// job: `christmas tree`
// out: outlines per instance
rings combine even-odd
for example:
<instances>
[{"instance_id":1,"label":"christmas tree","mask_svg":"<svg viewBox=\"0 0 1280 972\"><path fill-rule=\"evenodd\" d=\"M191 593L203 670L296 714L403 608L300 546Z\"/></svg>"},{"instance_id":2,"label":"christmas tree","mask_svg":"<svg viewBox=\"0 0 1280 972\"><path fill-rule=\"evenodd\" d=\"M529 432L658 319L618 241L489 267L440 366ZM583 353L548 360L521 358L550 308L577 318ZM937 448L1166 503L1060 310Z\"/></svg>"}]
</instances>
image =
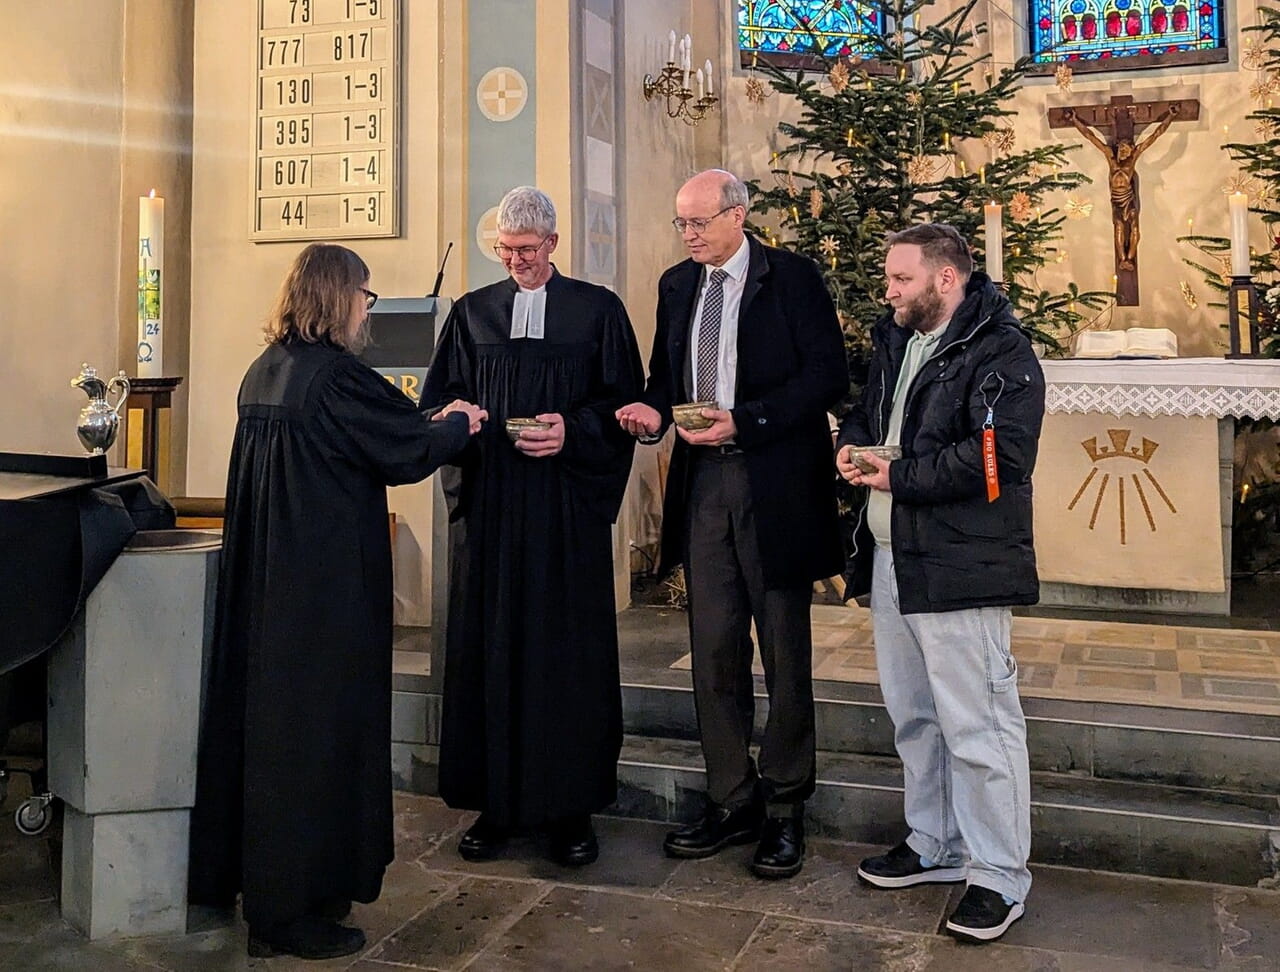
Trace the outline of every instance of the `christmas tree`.
<instances>
[{"instance_id":1,"label":"christmas tree","mask_svg":"<svg viewBox=\"0 0 1280 972\"><path fill-rule=\"evenodd\" d=\"M1280 110L1273 106L1280 89L1280 9L1259 8L1259 23L1243 28L1247 39L1240 59L1242 69L1256 72L1250 93L1259 107L1245 118L1254 124L1257 140L1252 143L1231 142L1223 147L1240 166L1240 173L1229 182L1228 189L1247 192L1251 202L1250 211L1260 216L1266 231L1267 246L1251 255L1251 271L1260 292L1259 345L1264 357L1280 357L1280 238L1276 225L1280 223ZM1237 419L1236 448L1239 481L1233 504L1233 568L1250 574L1275 569L1280 562L1280 472L1276 461L1278 436L1275 423L1268 419ZM1196 247L1202 256L1183 260L1203 274L1207 286L1220 298L1224 298L1230 282L1229 239L1192 234L1179 239ZM1225 329L1225 299L1210 300L1209 306L1221 311Z\"/></svg>"},{"instance_id":2,"label":"christmas tree","mask_svg":"<svg viewBox=\"0 0 1280 972\"><path fill-rule=\"evenodd\" d=\"M974 243L979 269L985 254L984 206L994 202L1002 207L1004 277L1010 299L1028 331L1052 353L1062 353L1066 339L1086 322L1086 311L1109 305L1112 294L1080 291L1072 283L1064 293L1051 293L1037 286L1036 271L1048 262L1066 257L1058 243L1066 214L1045 198L1081 185L1088 178L1065 168L1067 147L1059 144L1020 148L1006 119L1015 113L1011 101L1032 63L1029 57L998 70L977 43L987 25L974 22L975 0L944 14L934 9L936 0L859 0L869 28L856 50L812 36L813 67L794 73L760 62L774 90L798 101L798 120L778 125L788 144L773 156L772 184L754 183L753 227L771 242L810 255L821 263L844 328L855 386L864 374L869 328L883 312L885 235L923 221L949 222Z\"/></svg>"},{"instance_id":3,"label":"christmas tree","mask_svg":"<svg viewBox=\"0 0 1280 972\"><path fill-rule=\"evenodd\" d=\"M1280 203L1280 108L1274 107L1274 98L1280 94L1280 10L1259 8L1260 23L1243 28L1248 38L1241 56L1241 68L1255 72L1256 78L1249 91L1260 107L1245 118L1254 125L1257 141L1250 143L1229 143L1222 146L1239 165L1240 173L1228 182L1227 191L1243 191L1250 197L1250 211L1262 217L1268 246L1251 254L1251 269L1262 299L1259 323L1260 349L1264 357L1280 357L1280 258L1272 244L1280 245ZM1229 239L1203 235L1190 235L1178 238L1196 247L1202 256L1183 260L1203 274L1207 286L1218 298L1207 305L1221 311L1225 328L1225 295L1230 282Z\"/></svg>"}]
</instances>

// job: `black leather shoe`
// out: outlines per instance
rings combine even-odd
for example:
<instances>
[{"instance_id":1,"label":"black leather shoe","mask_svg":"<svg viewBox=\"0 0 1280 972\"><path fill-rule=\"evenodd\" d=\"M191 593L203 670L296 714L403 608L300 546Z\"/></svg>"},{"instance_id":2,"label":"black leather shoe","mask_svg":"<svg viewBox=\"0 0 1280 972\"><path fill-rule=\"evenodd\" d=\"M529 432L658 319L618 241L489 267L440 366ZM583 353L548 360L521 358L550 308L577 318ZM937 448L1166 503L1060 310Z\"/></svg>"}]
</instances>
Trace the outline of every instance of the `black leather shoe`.
<instances>
[{"instance_id":1,"label":"black leather shoe","mask_svg":"<svg viewBox=\"0 0 1280 972\"><path fill-rule=\"evenodd\" d=\"M505 829L495 824L482 813L472 826L468 829L461 839L458 848L460 856L469 861L481 861L493 859L500 853L507 841L508 834Z\"/></svg>"},{"instance_id":2,"label":"black leather shoe","mask_svg":"<svg viewBox=\"0 0 1280 972\"><path fill-rule=\"evenodd\" d=\"M718 806L710 806L698 822L668 833L664 842L664 850L668 856L684 859L700 859L712 856L727 846L751 843L759 839L764 814L762 804L750 803L733 810Z\"/></svg>"},{"instance_id":3,"label":"black leather shoe","mask_svg":"<svg viewBox=\"0 0 1280 972\"><path fill-rule=\"evenodd\" d=\"M766 819L758 847L749 868L756 876L766 879L779 879L792 877L801 871L805 847L803 817L770 817Z\"/></svg>"},{"instance_id":4,"label":"black leather shoe","mask_svg":"<svg viewBox=\"0 0 1280 972\"><path fill-rule=\"evenodd\" d=\"M310 915L274 926L262 933L251 928L247 948L249 957L266 958L284 954L312 960L326 959L347 956L359 952L366 945L366 937L362 931Z\"/></svg>"},{"instance_id":5,"label":"black leather shoe","mask_svg":"<svg viewBox=\"0 0 1280 972\"><path fill-rule=\"evenodd\" d=\"M549 850L552 860L563 866L578 867L590 864L597 860L599 852L598 842L589 815L581 815L559 821L549 828Z\"/></svg>"}]
</instances>

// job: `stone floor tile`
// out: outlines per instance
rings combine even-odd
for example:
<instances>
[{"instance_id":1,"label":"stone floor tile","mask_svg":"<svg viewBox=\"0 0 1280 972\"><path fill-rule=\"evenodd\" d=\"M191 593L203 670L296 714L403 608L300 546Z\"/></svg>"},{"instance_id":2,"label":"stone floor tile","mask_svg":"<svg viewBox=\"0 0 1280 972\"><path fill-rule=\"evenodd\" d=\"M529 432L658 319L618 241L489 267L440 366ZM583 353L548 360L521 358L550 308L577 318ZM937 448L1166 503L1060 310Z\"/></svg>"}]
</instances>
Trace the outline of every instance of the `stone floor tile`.
<instances>
[{"instance_id":1,"label":"stone floor tile","mask_svg":"<svg viewBox=\"0 0 1280 972\"><path fill-rule=\"evenodd\" d=\"M398 792L394 795L396 859L410 861L433 852L443 844L452 845L474 816L465 811L452 810L437 799Z\"/></svg>"},{"instance_id":2,"label":"stone floor tile","mask_svg":"<svg viewBox=\"0 0 1280 972\"><path fill-rule=\"evenodd\" d=\"M1274 970L1280 967L1280 892L1221 887L1214 891L1215 922L1218 930L1219 958L1220 967L1236 970Z\"/></svg>"},{"instance_id":3,"label":"stone floor tile","mask_svg":"<svg viewBox=\"0 0 1280 972\"><path fill-rule=\"evenodd\" d=\"M305 961L287 956L255 961L247 959L248 928L239 917L228 913L219 926L184 936L131 940L116 947L124 955L178 972L237 972L248 969L268 969L272 972L291 972L295 970L344 969L352 963L352 957L323 961ZM371 953L385 939L416 915L456 888L459 881L442 875L428 874L412 862L394 862L388 870L380 898L372 904L355 904L347 922L365 931L367 942L365 954Z\"/></svg>"},{"instance_id":4,"label":"stone floor tile","mask_svg":"<svg viewBox=\"0 0 1280 972\"><path fill-rule=\"evenodd\" d=\"M422 968L443 969L459 968L533 906L546 892L548 886L536 883L468 878L389 936L365 956L370 959Z\"/></svg>"},{"instance_id":5,"label":"stone floor tile","mask_svg":"<svg viewBox=\"0 0 1280 972\"><path fill-rule=\"evenodd\" d=\"M887 932L843 925L795 920L770 916L765 919L734 965L735 972L773 972L781 968L804 969L808 972L847 972L851 969L882 970L920 970L930 958L930 937L902 932Z\"/></svg>"},{"instance_id":6,"label":"stone floor tile","mask_svg":"<svg viewBox=\"0 0 1280 972\"><path fill-rule=\"evenodd\" d=\"M810 840L802 872L789 880L763 881L753 876L746 868L754 852L754 846L732 847L707 860L683 862L658 893L674 899L727 905L793 917L844 922L926 934L937 931L952 887L948 885L921 886L896 892L869 888L858 883L855 870L862 858L881 851L877 847Z\"/></svg>"},{"instance_id":7,"label":"stone floor tile","mask_svg":"<svg viewBox=\"0 0 1280 972\"><path fill-rule=\"evenodd\" d=\"M853 970L888 972L1063 972L1062 957L1052 952L994 944L981 947L965 946L943 937L816 922L800 921L770 916L764 922L734 965L735 972L774 972L779 969L803 969L807 972L847 972ZM1109 972L1116 972L1113 959L1111 965Z\"/></svg>"},{"instance_id":8,"label":"stone floor tile","mask_svg":"<svg viewBox=\"0 0 1280 972\"><path fill-rule=\"evenodd\" d=\"M662 850L662 841L670 825L650 822L597 816L592 820L600 843L600 858L593 864L578 868L562 867L549 859L545 837L520 838L510 841L500 857L492 861L467 862L456 853L456 839L441 845L435 852L425 855L420 862L426 868L489 878L526 879L606 889L614 888L652 894L671 876L678 863L666 857Z\"/></svg>"},{"instance_id":9,"label":"stone floor tile","mask_svg":"<svg viewBox=\"0 0 1280 972\"><path fill-rule=\"evenodd\" d=\"M1213 886L1058 868L1033 867L1034 882L1027 904L1027 915L1012 927L1002 941L1009 944L1122 960L1146 960L1152 963L1195 968L1213 968L1218 953Z\"/></svg>"},{"instance_id":10,"label":"stone floor tile","mask_svg":"<svg viewBox=\"0 0 1280 972\"><path fill-rule=\"evenodd\" d=\"M88 942L60 918L55 901L44 901L0 908L0 969L28 972L84 972L90 968L94 972L154 972L161 967L149 961L117 953L108 945Z\"/></svg>"},{"instance_id":11,"label":"stone floor tile","mask_svg":"<svg viewBox=\"0 0 1280 972\"><path fill-rule=\"evenodd\" d=\"M714 907L582 889L557 887L467 967L470 972L543 972L550 969L585 970L644 969L685 972L727 969L762 918L751 911Z\"/></svg>"}]
</instances>

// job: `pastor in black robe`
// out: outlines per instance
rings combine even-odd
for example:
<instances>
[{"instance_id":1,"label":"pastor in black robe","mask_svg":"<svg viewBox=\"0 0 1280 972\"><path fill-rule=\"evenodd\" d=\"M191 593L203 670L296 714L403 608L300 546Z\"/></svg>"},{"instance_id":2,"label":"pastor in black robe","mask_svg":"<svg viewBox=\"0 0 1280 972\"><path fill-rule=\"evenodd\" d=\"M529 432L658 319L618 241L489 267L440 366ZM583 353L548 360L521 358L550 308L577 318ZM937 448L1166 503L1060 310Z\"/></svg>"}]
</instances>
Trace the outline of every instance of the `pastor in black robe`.
<instances>
[{"instance_id":1,"label":"pastor in black robe","mask_svg":"<svg viewBox=\"0 0 1280 972\"><path fill-rule=\"evenodd\" d=\"M419 481L462 450L469 437L465 414L429 422L403 394L348 352L330 344L294 341L270 346L249 369L241 385L226 496L226 515L214 634L199 748L196 802L192 818L190 896L195 902L226 905L243 889L243 912L252 928L292 920L329 899L375 900L394 850L390 742L393 594L386 486Z\"/></svg>"},{"instance_id":2,"label":"pastor in black robe","mask_svg":"<svg viewBox=\"0 0 1280 972\"><path fill-rule=\"evenodd\" d=\"M620 429L613 412L636 397L643 384L635 336L621 301L606 289L554 273L546 285L545 338L510 338L516 283L509 279L467 294L457 302L447 320L424 386L424 409L461 397L488 410L491 419L455 465L441 472L450 506L450 559L440 763L440 794L451 807L486 811L499 826L524 829L599 810L614 802L622 728L611 532L628 481L634 440ZM536 458L521 454L504 433L504 419L559 412L565 419L565 445L555 456Z\"/></svg>"}]
</instances>

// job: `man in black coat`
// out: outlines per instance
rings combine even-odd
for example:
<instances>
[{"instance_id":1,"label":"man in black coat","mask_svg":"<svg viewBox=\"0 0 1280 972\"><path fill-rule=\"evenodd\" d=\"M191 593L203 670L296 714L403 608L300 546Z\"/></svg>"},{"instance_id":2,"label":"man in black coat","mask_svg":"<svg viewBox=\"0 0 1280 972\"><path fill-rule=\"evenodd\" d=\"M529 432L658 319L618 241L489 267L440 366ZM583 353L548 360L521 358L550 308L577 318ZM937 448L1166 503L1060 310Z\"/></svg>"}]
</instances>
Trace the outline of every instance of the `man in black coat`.
<instances>
[{"instance_id":1,"label":"man in black coat","mask_svg":"<svg viewBox=\"0 0 1280 972\"><path fill-rule=\"evenodd\" d=\"M967 880L969 887L945 927L958 938L994 941L1020 916L1032 880L1026 865L1030 842L1029 773L1025 726L1017 689L1017 668L1010 651L1011 606L1036 603L1038 591L1032 532L1032 475L1044 410L1043 372L1003 293L973 267L968 245L954 227L926 223L890 236L885 268L890 312L873 328L871 367L862 402L842 423L837 443L837 469L849 482L870 488L860 512L848 596L871 593L878 672L905 777L904 800L909 837L886 854L864 860L857 873L866 882L881 889ZM874 445L901 446L901 457L892 461L856 448Z\"/></svg>"},{"instance_id":2,"label":"man in black coat","mask_svg":"<svg viewBox=\"0 0 1280 972\"><path fill-rule=\"evenodd\" d=\"M815 786L815 745L811 666L810 605L813 581L837 573L841 560L826 411L847 393L848 377L841 331L820 272L810 259L766 246L743 232L749 198L745 185L728 171L710 170L691 178L677 193L675 224L691 256L660 277L655 340L643 398L616 413L625 430L654 442L672 422L672 405L698 400L716 403L700 412L711 424L698 432L678 427L663 513L663 564L685 563L695 699L708 780L708 806L702 820L667 835L664 846L669 856L708 858L727 845L760 841L751 868L761 878L791 877L801 869L804 849L803 805ZM757 762L752 760L753 690L750 626L754 619L771 705Z\"/></svg>"}]
</instances>

